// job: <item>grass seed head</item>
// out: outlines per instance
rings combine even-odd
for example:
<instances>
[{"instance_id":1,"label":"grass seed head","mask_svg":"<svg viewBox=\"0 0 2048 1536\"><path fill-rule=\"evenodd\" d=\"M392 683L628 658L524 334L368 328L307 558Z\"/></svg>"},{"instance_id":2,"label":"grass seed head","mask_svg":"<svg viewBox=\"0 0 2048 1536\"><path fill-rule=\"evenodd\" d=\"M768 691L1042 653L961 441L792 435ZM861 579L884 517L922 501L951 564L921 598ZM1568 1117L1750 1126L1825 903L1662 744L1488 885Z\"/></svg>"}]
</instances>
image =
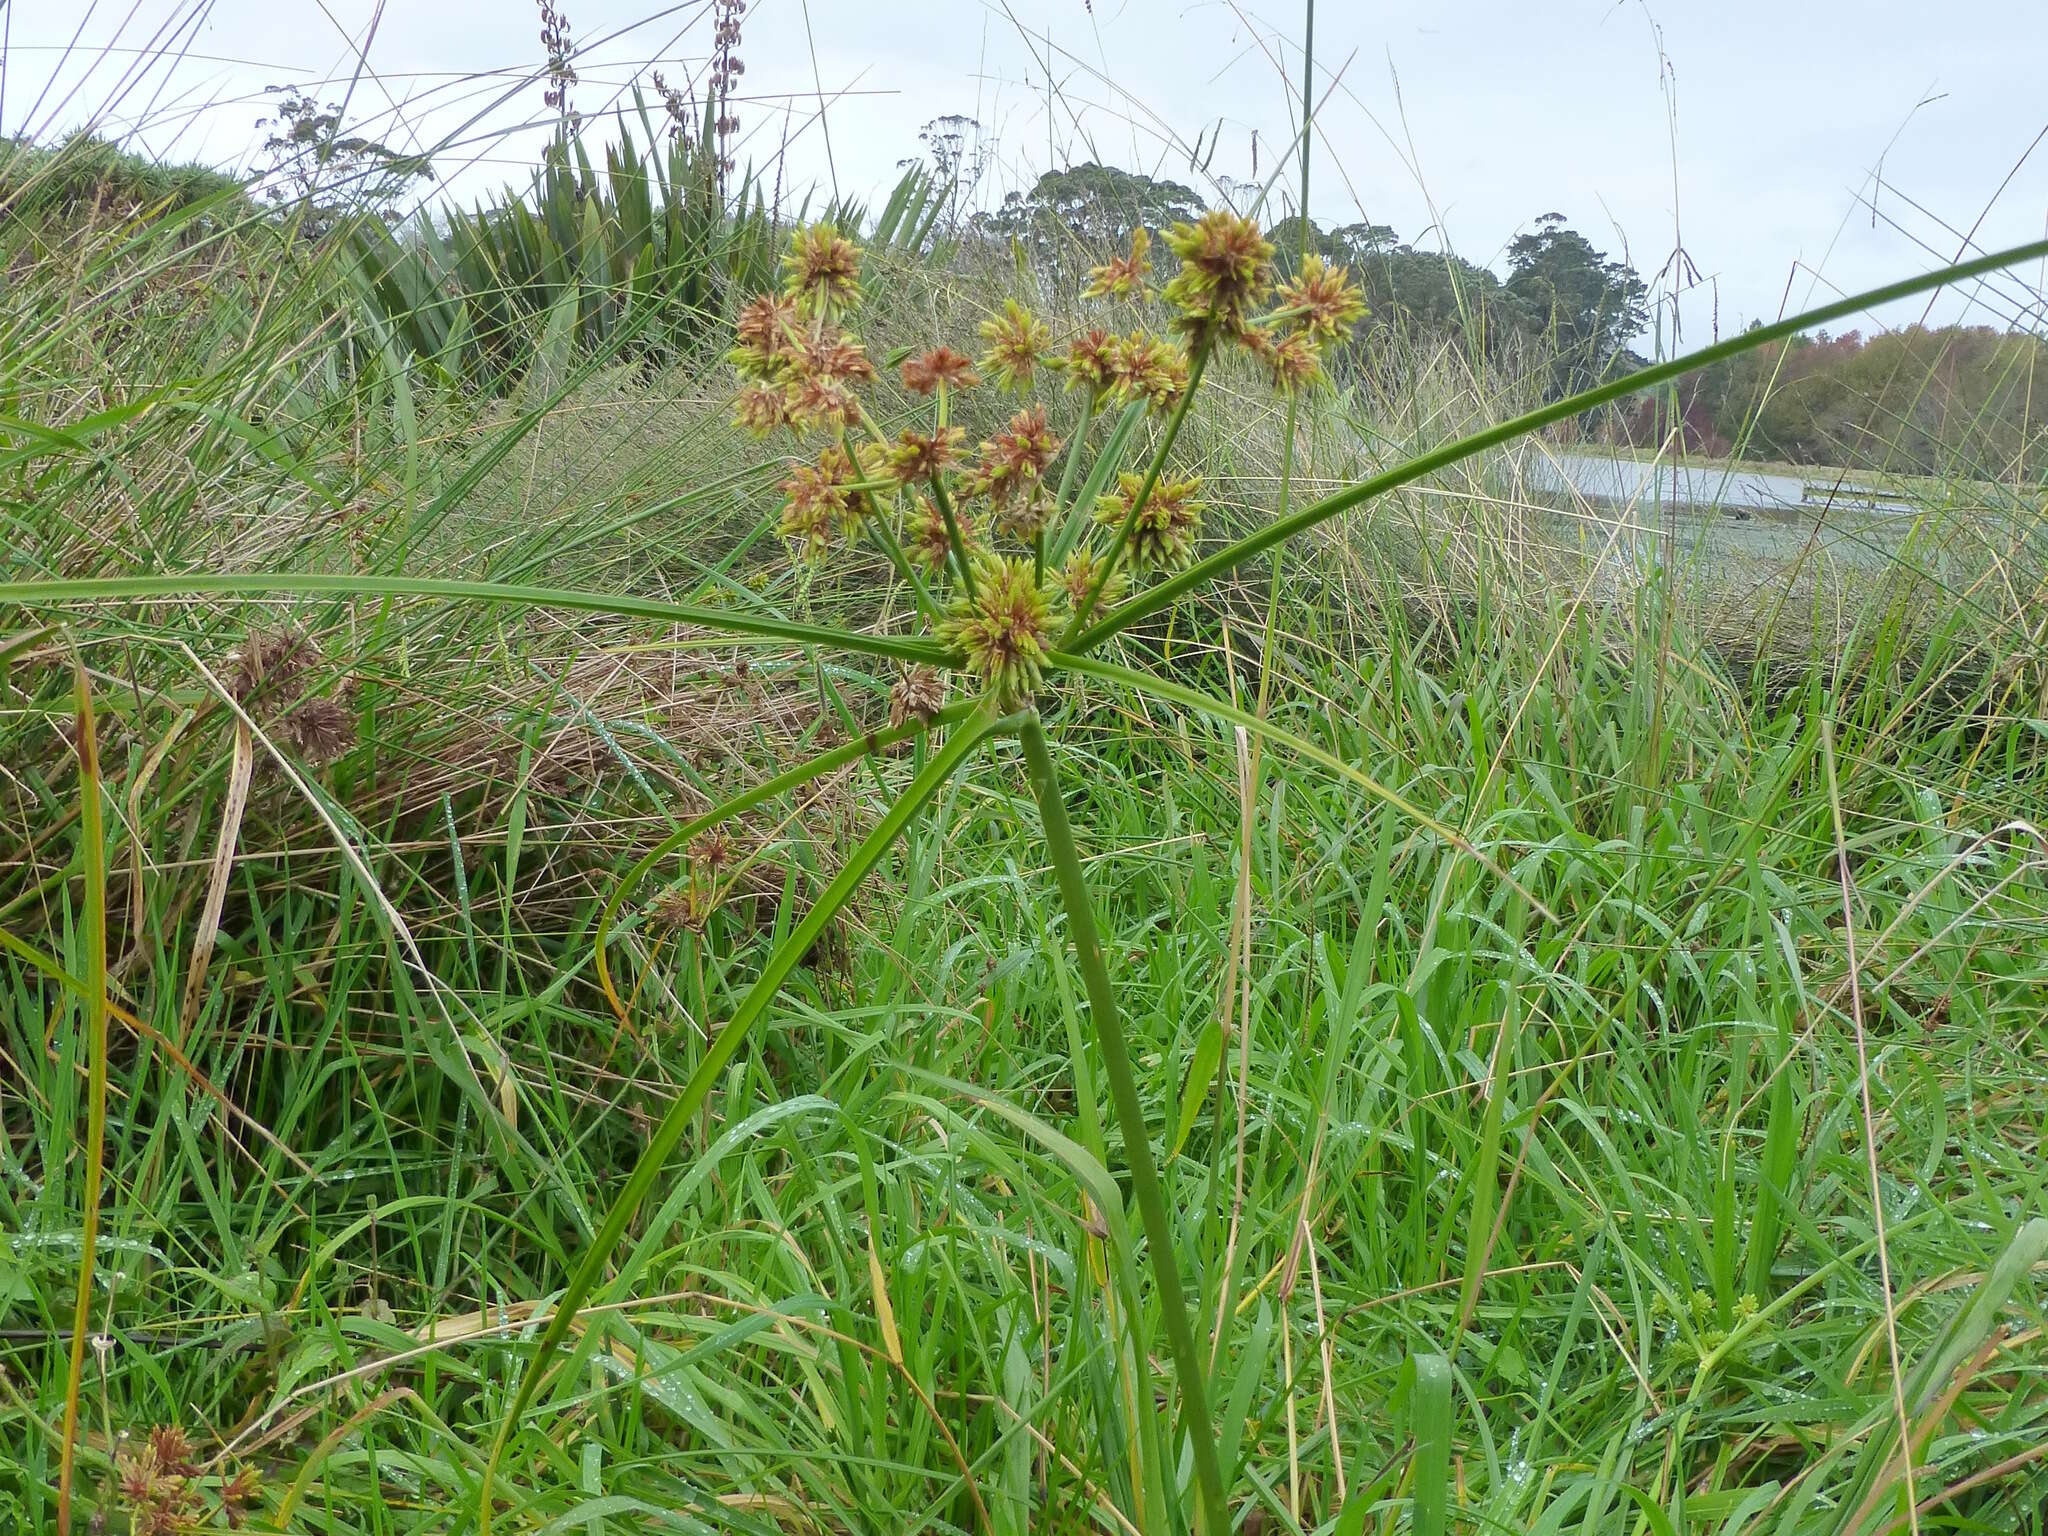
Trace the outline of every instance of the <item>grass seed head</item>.
<instances>
[{"instance_id":1,"label":"grass seed head","mask_svg":"<svg viewBox=\"0 0 2048 1536\"><path fill-rule=\"evenodd\" d=\"M1290 317L1296 325L1321 344L1347 340L1355 327L1370 311L1361 292L1352 284L1346 267L1328 265L1319 255L1307 255L1298 274L1281 285L1276 296L1278 311Z\"/></svg>"},{"instance_id":2,"label":"grass seed head","mask_svg":"<svg viewBox=\"0 0 2048 1536\"><path fill-rule=\"evenodd\" d=\"M905 387L920 395L931 395L937 388L964 389L978 385L980 380L969 357L942 345L905 361L900 370Z\"/></svg>"},{"instance_id":3,"label":"grass seed head","mask_svg":"<svg viewBox=\"0 0 2048 1536\"><path fill-rule=\"evenodd\" d=\"M357 723L349 709L339 700L327 697L313 697L305 700L283 717L279 729L286 740L310 765L323 766L339 758L355 744Z\"/></svg>"},{"instance_id":4,"label":"grass seed head","mask_svg":"<svg viewBox=\"0 0 2048 1536\"><path fill-rule=\"evenodd\" d=\"M1270 291L1274 247L1263 238L1255 222L1226 209L1206 211L1194 224L1177 224L1167 237L1169 246L1183 263L1180 272L1166 285L1165 298L1181 310L1184 323L1195 332L1213 327L1227 335L1242 336L1246 328L1245 311Z\"/></svg>"},{"instance_id":5,"label":"grass seed head","mask_svg":"<svg viewBox=\"0 0 2048 1536\"><path fill-rule=\"evenodd\" d=\"M1184 565L1192 556L1200 530L1204 504L1195 498L1201 484L1199 476L1173 478L1161 476L1141 508L1130 534L1129 548L1132 565L1142 571L1168 571ZM1120 471L1118 491L1098 499L1096 522L1111 528L1121 527L1143 485L1142 475Z\"/></svg>"},{"instance_id":6,"label":"grass seed head","mask_svg":"<svg viewBox=\"0 0 2048 1536\"><path fill-rule=\"evenodd\" d=\"M1133 230L1130 256L1115 258L1090 270L1085 296L1133 298L1141 302L1150 296L1145 282L1152 270L1149 258L1150 231L1141 225Z\"/></svg>"},{"instance_id":7,"label":"grass seed head","mask_svg":"<svg viewBox=\"0 0 2048 1536\"><path fill-rule=\"evenodd\" d=\"M319 649L311 639L295 628L251 629L242 648L233 656L226 680L237 701L247 705L261 696L271 704L291 702L304 678L321 660Z\"/></svg>"},{"instance_id":8,"label":"grass seed head","mask_svg":"<svg viewBox=\"0 0 2048 1536\"><path fill-rule=\"evenodd\" d=\"M1085 548L1072 551L1059 574L1060 586L1070 606L1078 609L1094 586L1104 566L1105 558ZM1122 598L1128 588L1128 579L1121 569L1116 569L1104 585L1098 601L1098 607L1112 606Z\"/></svg>"},{"instance_id":9,"label":"grass seed head","mask_svg":"<svg viewBox=\"0 0 2048 1536\"><path fill-rule=\"evenodd\" d=\"M1137 330L1124 337L1112 339L1110 357L1115 393L1126 403L1143 400L1154 414L1170 413L1188 386L1190 362L1182 349L1158 335Z\"/></svg>"},{"instance_id":10,"label":"grass seed head","mask_svg":"<svg viewBox=\"0 0 2048 1536\"><path fill-rule=\"evenodd\" d=\"M913 717L929 726L945 705L947 689L945 674L936 668L916 666L899 675L891 689L889 718L892 728L899 728Z\"/></svg>"},{"instance_id":11,"label":"grass seed head","mask_svg":"<svg viewBox=\"0 0 2048 1536\"><path fill-rule=\"evenodd\" d=\"M1035 407L1015 413L1003 431L982 444L976 489L1001 506L1021 496L1028 499L1035 495L1045 472L1063 444L1050 430L1043 407Z\"/></svg>"},{"instance_id":12,"label":"grass seed head","mask_svg":"<svg viewBox=\"0 0 2048 1536\"><path fill-rule=\"evenodd\" d=\"M733 424L757 437L765 437L777 429L791 424L791 392L782 386L766 382L752 382L742 387L733 400Z\"/></svg>"},{"instance_id":13,"label":"grass seed head","mask_svg":"<svg viewBox=\"0 0 2048 1536\"><path fill-rule=\"evenodd\" d=\"M844 450L836 446L827 447L814 464L799 464L781 487L787 499L779 523L779 531L798 558L812 562L823 557L835 536L850 531L857 524L858 513L848 488L854 481L854 465Z\"/></svg>"},{"instance_id":14,"label":"grass seed head","mask_svg":"<svg viewBox=\"0 0 2048 1536\"><path fill-rule=\"evenodd\" d=\"M852 311L860 304L859 249L830 220L793 231L789 250L782 258L785 294L806 318L821 318Z\"/></svg>"},{"instance_id":15,"label":"grass seed head","mask_svg":"<svg viewBox=\"0 0 2048 1536\"><path fill-rule=\"evenodd\" d=\"M747 377L766 379L778 378L785 363L794 352L799 317L796 302L782 295L767 293L759 296L741 309L735 325L736 346L727 356Z\"/></svg>"},{"instance_id":16,"label":"grass seed head","mask_svg":"<svg viewBox=\"0 0 2048 1536\"><path fill-rule=\"evenodd\" d=\"M1014 392L1029 386L1034 378L1037 365L1044 359L1052 344L1051 330L1014 299L1006 299L1002 315L982 323L980 333L990 347L977 365L1004 390Z\"/></svg>"},{"instance_id":17,"label":"grass seed head","mask_svg":"<svg viewBox=\"0 0 2048 1536\"><path fill-rule=\"evenodd\" d=\"M942 513L930 498L919 495L906 522L904 541L906 554L934 575L944 570L951 553L951 536ZM982 546L979 526L965 508L960 508L955 516L963 546L971 559Z\"/></svg>"},{"instance_id":18,"label":"grass seed head","mask_svg":"<svg viewBox=\"0 0 2048 1536\"><path fill-rule=\"evenodd\" d=\"M907 429L900 433L896 444L888 450L886 461L888 475L902 485L928 480L956 462L964 435L963 429L949 426L930 435Z\"/></svg>"},{"instance_id":19,"label":"grass seed head","mask_svg":"<svg viewBox=\"0 0 2048 1536\"><path fill-rule=\"evenodd\" d=\"M966 666L1005 709L1017 706L1042 686L1044 662L1050 647L1055 615L1055 596L1037 583L1032 559L983 556L974 562L975 592L970 598L964 591L955 601L941 627L942 639L965 654Z\"/></svg>"},{"instance_id":20,"label":"grass seed head","mask_svg":"<svg viewBox=\"0 0 2048 1536\"><path fill-rule=\"evenodd\" d=\"M1107 331L1096 328L1084 331L1070 343L1067 355L1059 364L1067 375L1067 389L1087 389L1091 400L1098 403L1117 385L1119 377L1117 359L1118 337Z\"/></svg>"}]
</instances>

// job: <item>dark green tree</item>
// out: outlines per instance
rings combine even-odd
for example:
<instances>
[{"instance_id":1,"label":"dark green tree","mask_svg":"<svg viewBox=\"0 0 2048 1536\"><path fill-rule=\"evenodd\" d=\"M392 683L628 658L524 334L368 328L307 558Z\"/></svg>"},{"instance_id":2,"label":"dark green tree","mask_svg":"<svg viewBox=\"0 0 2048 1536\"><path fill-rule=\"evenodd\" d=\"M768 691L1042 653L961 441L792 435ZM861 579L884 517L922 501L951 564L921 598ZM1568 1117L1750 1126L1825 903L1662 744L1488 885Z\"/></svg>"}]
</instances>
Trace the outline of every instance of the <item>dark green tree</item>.
<instances>
[{"instance_id":1,"label":"dark green tree","mask_svg":"<svg viewBox=\"0 0 2048 1536\"><path fill-rule=\"evenodd\" d=\"M1198 218L1205 206L1200 196L1185 185L1091 162L1043 174L1028 193L1010 193L997 209L974 216L974 231L997 239L1018 241L1041 269L1064 281L1128 245L1134 230L1142 225L1157 237L1174 224Z\"/></svg>"},{"instance_id":2,"label":"dark green tree","mask_svg":"<svg viewBox=\"0 0 2048 1536\"><path fill-rule=\"evenodd\" d=\"M1596 385L1616 371L1638 366L1629 346L1648 324L1647 286L1628 264L1609 260L1586 237L1569 227L1562 214L1548 213L1539 218L1533 231L1517 237L1508 247L1510 274L1504 289L1525 311L1554 352L1553 389L1558 396Z\"/></svg>"}]
</instances>

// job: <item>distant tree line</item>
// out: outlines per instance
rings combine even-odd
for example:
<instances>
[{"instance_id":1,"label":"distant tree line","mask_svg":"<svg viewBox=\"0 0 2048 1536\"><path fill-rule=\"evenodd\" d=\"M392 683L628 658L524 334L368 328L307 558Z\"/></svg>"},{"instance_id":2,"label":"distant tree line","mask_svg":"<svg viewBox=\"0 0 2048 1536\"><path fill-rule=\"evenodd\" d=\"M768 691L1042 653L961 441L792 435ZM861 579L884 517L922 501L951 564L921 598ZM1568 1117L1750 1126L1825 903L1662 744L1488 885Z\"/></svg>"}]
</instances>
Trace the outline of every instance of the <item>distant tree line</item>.
<instances>
[{"instance_id":1,"label":"distant tree line","mask_svg":"<svg viewBox=\"0 0 2048 1536\"><path fill-rule=\"evenodd\" d=\"M2048 378L2048 342L2037 336L1982 327L1913 327L1867 337L1853 330L1834 337L1825 331L1762 347L1683 379L1676 390L1642 400L1626 424L1630 440L1648 446L1682 431L1689 451L1899 472L2038 481L2048 474L2048 435L2043 435L2042 380Z\"/></svg>"}]
</instances>

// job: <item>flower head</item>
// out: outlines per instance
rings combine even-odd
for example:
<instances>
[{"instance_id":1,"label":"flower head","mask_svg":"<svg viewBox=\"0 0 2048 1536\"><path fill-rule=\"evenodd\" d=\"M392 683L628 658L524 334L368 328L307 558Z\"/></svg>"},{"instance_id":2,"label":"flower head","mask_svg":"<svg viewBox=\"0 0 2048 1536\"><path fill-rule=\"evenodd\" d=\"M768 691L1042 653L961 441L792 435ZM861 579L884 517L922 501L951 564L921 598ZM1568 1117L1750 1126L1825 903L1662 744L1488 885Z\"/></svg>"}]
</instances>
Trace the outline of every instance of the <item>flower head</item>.
<instances>
[{"instance_id":1,"label":"flower head","mask_svg":"<svg viewBox=\"0 0 2048 1536\"><path fill-rule=\"evenodd\" d=\"M732 863L735 852L734 842L730 833L724 826L718 826L706 830L691 841L687 851L690 863L712 874L720 873Z\"/></svg>"},{"instance_id":2,"label":"flower head","mask_svg":"<svg viewBox=\"0 0 2048 1536\"><path fill-rule=\"evenodd\" d=\"M979 332L989 344L989 350L979 361L978 366L986 372L1006 391L1015 391L1030 385L1037 366L1051 346L1051 331L1014 299L1007 299L1001 315L983 323Z\"/></svg>"},{"instance_id":3,"label":"flower head","mask_svg":"<svg viewBox=\"0 0 2048 1536\"><path fill-rule=\"evenodd\" d=\"M308 763L318 766L331 762L343 755L355 742L356 721L349 709L336 698L313 697L305 700L284 716L279 725L280 732Z\"/></svg>"},{"instance_id":4,"label":"flower head","mask_svg":"<svg viewBox=\"0 0 2048 1536\"><path fill-rule=\"evenodd\" d=\"M736 348L727 356L750 378L772 379L778 375L784 361L793 350L792 334L799 318L796 301L773 293L758 296L741 309L735 325Z\"/></svg>"},{"instance_id":5,"label":"flower head","mask_svg":"<svg viewBox=\"0 0 2048 1536\"><path fill-rule=\"evenodd\" d=\"M1132 565L1141 570L1169 570L1186 563L1192 555L1205 505L1194 498L1201 485L1199 477L1181 478L1160 478L1143 504L1131 529L1129 548ZM1143 476L1129 472L1119 472L1119 491L1098 499L1096 521L1108 527L1121 527L1143 486Z\"/></svg>"},{"instance_id":6,"label":"flower head","mask_svg":"<svg viewBox=\"0 0 2048 1536\"><path fill-rule=\"evenodd\" d=\"M1085 388L1091 400L1098 403L1118 382L1117 357L1119 338L1102 329L1089 329L1070 342L1068 354L1061 364L1066 373L1068 389Z\"/></svg>"},{"instance_id":7,"label":"flower head","mask_svg":"<svg viewBox=\"0 0 2048 1536\"><path fill-rule=\"evenodd\" d=\"M1059 573L1060 586L1070 605L1078 610L1100 577L1105 564L1105 559L1082 547L1071 554ZM1122 569L1112 571L1097 600L1098 605L1111 605L1120 600L1129 584Z\"/></svg>"},{"instance_id":8,"label":"flower head","mask_svg":"<svg viewBox=\"0 0 2048 1536\"><path fill-rule=\"evenodd\" d=\"M789 250L782 259L785 293L803 315L818 316L853 310L860 302L858 249L828 220L793 232Z\"/></svg>"},{"instance_id":9,"label":"flower head","mask_svg":"<svg viewBox=\"0 0 2048 1536\"><path fill-rule=\"evenodd\" d=\"M764 437L778 428L791 424L790 405L792 391L776 384L756 381L745 385L733 399L733 424L757 437Z\"/></svg>"},{"instance_id":10,"label":"flower head","mask_svg":"<svg viewBox=\"0 0 2048 1536\"><path fill-rule=\"evenodd\" d=\"M907 517L903 542L907 554L935 575L944 569L952 551L951 535L942 512L929 498L920 495L915 501L911 514ZM980 531L973 518L960 509L955 516L963 547L971 558L981 546Z\"/></svg>"},{"instance_id":11,"label":"flower head","mask_svg":"<svg viewBox=\"0 0 2048 1536\"><path fill-rule=\"evenodd\" d=\"M953 604L939 631L945 642L965 653L966 665L1005 708L1021 703L1041 685L1055 617L1054 594L1039 586L1031 559L984 556L974 562L975 591L971 598L963 591Z\"/></svg>"},{"instance_id":12,"label":"flower head","mask_svg":"<svg viewBox=\"0 0 2048 1536\"><path fill-rule=\"evenodd\" d=\"M1321 352L1314 334L1306 330L1291 331L1276 342L1261 335L1260 344L1252 348L1266 365L1275 388L1283 393L1293 394L1322 378Z\"/></svg>"},{"instance_id":13,"label":"flower head","mask_svg":"<svg viewBox=\"0 0 2048 1536\"><path fill-rule=\"evenodd\" d=\"M1125 297L1143 300L1149 296L1145 281L1151 269L1148 251L1151 237L1148 229L1141 225L1133 230L1130 256L1113 259L1090 270L1088 284L1084 292L1086 297Z\"/></svg>"},{"instance_id":14,"label":"flower head","mask_svg":"<svg viewBox=\"0 0 2048 1536\"><path fill-rule=\"evenodd\" d=\"M816 560L824 555L834 534L849 531L858 521L854 497L846 488L854 482L854 465L842 448L828 446L815 464L798 465L781 487L787 498L778 529L801 559Z\"/></svg>"},{"instance_id":15,"label":"flower head","mask_svg":"<svg viewBox=\"0 0 2048 1536\"><path fill-rule=\"evenodd\" d=\"M312 639L294 628L252 629L243 647L233 656L228 681L237 701L247 704L260 694L270 702L288 702L297 695L308 671L320 664L321 653Z\"/></svg>"},{"instance_id":16,"label":"flower head","mask_svg":"<svg viewBox=\"0 0 2048 1536\"><path fill-rule=\"evenodd\" d=\"M904 385L917 394L929 395L936 389L943 387L958 389L972 387L980 382L970 359L947 346L940 346L903 362L901 372Z\"/></svg>"},{"instance_id":17,"label":"flower head","mask_svg":"<svg viewBox=\"0 0 2048 1536\"><path fill-rule=\"evenodd\" d=\"M798 377L840 384L862 383L873 380L875 371L858 338L840 329L827 327L814 336L805 336L796 348L791 367Z\"/></svg>"},{"instance_id":18,"label":"flower head","mask_svg":"<svg viewBox=\"0 0 2048 1536\"><path fill-rule=\"evenodd\" d=\"M1370 309L1344 266L1329 267L1319 255L1307 255L1299 274L1281 285L1276 295L1278 311L1291 317L1297 326L1319 342L1342 342Z\"/></svg>"},{"instance_id":19,"label":"flower head","mask_svg":"<svg viewBox=\"0 0 2048 1536\"><path fill-rule=\"evenodd\" d=\"M912 717L929 726L944 707L947 691L945 674L933 667L913 666L897 678L891 690L890 703L890 723L892 728L900 728Z\"/></svg>"},{"instance_id":20,"label":"flower head","mask_svg":"<svg viewBox=\"0 0 2048 1536\"><path fill-rule=\"evenodd\" d=\"M886 452L886 474L901 484L928 480L956 461L960 444L965 436L962 428L950 426L928 435L907 429L900 433L896 444Z\"/></svg>"},{"instance_id":21,"label":"flower head","mask_svg":"<svg viewBox=\"0 0 2048 1536\"><path fill-rule=\"evenodd\" d=\"M1171 410L1187 387L1191 365L1182 349L1149 332L1137 331L1125 337L1113 339L1111 355L1115 393L1126 403L1144 399L1152 411L1162 414Z\"/></svg>"},{"instance_id":22,"label":"flower head","mask_svg":"<svg viewBox=\"0 0 2048 1536\"><path fill-rule=\"evenodd\" d=\"M1263 297L1271 285L1274 247L1262 237L1256 223L1228 210L1209 210L1195 224L1177 224L1166 239L1183 264L1180 272L1166 285L1165 297L1180 308L1186 321L1198 328L1212 325L1231 335L1243 334L1246 307Z\"/></svg>"},{"instance_id":23,"label":"flower head","mask_svg":"<svg viewBox=\"0 0 2048 1536\"><path fill-rule=\"evenodd\" d=\"M792 425L806 431L822 428L842 430L856 425L862 416L858 399L846 385L822 378L805 378L790 388L786 402L786 415Z\"/></svg>"},{"instance_id":24,"label":"flower head","mask_svg":"<svg viewBox=\"0 0 2048 1536\"><path fill-rule=\"evenodd\" d=\"M998 504L1006 503L1021 492L1028 497L1036 491L1049 464L1062 446L1061 440L1050 432L1042 406L1014 413L1006 428L981 446L980 469L975 486Z\"/></svg>"}]
</instances>

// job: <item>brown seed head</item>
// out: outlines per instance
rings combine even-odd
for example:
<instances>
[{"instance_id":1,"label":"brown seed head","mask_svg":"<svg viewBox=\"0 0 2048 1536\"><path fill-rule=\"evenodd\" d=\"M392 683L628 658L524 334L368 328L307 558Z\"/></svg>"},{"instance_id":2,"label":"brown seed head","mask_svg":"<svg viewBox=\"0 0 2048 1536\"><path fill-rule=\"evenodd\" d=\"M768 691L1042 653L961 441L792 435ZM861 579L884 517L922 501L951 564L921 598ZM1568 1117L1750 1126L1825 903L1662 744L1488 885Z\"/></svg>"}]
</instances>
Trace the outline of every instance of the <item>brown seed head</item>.
<instances>
[{"instance_id":1,"label":"brown seed head","mask_svg":"<svg viewBox=\"0 0 2048 1536\"><path fill-rule=\"evenodd\" d=\"M709 828L691 841L688 850L688 857L693 864L712 874L721 872L732 864L735 854L735 846L730 832L723 826Z\"/></svg>"},{"instance_id":2,"label":"brown seed head","mask_svg":"<svg viewBox=\"0 0 2048 1536\"><path fill-rule=\"evenodd\" d=\"M1264 296L1271 286L1274 247L1262 237L1256 223L1226 209L1206 211L1194 224L1177 224L1166 239L1182 263L1181 271L1168 283L1164 294L1196 328L1214 326L1231 335L1243 334L1246 308Z\"/></svg>"},{"instance_id":3,"label":"brown seed head","mask_svg":"<svg viewBox=\"0 0 2048 1536\"><path fill-rule=\"evenodd\" d=\"M890 725L898 729L913 717L929 725L944 707L947 690L945 674L935 668L918 666L911 668L899 676L892 687L890 705Z\"/></svg>"},{"instance_id":4,"label":"brown seed head","mask_svg":"<svg viewBox=\"0 0 2048 1536\"><path fill-rule=\"evenodd\" d=\"M1145 283L1151 269L1149 257L1150 231L1141 225L1133 230L1130 256L1117 258L1091 269L1085 297L1128 297L1142 301L1150 296Z\"/></svg>"},{"instance_id":5,"label":"brown seed head","mask_svg":"<svg viewBox=\"0 0 2048 1536\"><path fill-rule=\"evenodd\" d=\"M930 395L936 388L963 389L980 383L970 359L946 346L941 346L903 362L901 372L904 385L917 394Z\"/></svg>"},{"instance_id":6,"label":"brown seed head","mask_svg":"<svg viewBox=\"0 0 2048 1536\"><path fill-rule=\"evenodd\" d=\"M272 703L285 703L294 698L306 674L317 666L322 659L318 646L307 636L293 628L251 629L243 646L234 656L226 679L237 700L246 705L259 696Z\"/></svg>"},{"instance_id":7,"label":"brown seed head","mask_svg":"<svg viewBox=\"0 0 2048 1536\"><path fill-rule=\"evenodd\" d=\"M281 734L310 765L323 766L342 756L356 741L356 722L354 716L341 701L326 696L305 699L283 718L279 727Z\"/></svg>"},{"instance_id":8,"label":"brown seed head","mask_svg":"<svg viewBox=\"0 0 2048 1536\"><path fill-rule=\"evenodd\" d=\"M790 251L783 257L784 291L806 317L848 312L860 304L859 251L829 220L792 232Z\"/></svg>"}]
</instances>

